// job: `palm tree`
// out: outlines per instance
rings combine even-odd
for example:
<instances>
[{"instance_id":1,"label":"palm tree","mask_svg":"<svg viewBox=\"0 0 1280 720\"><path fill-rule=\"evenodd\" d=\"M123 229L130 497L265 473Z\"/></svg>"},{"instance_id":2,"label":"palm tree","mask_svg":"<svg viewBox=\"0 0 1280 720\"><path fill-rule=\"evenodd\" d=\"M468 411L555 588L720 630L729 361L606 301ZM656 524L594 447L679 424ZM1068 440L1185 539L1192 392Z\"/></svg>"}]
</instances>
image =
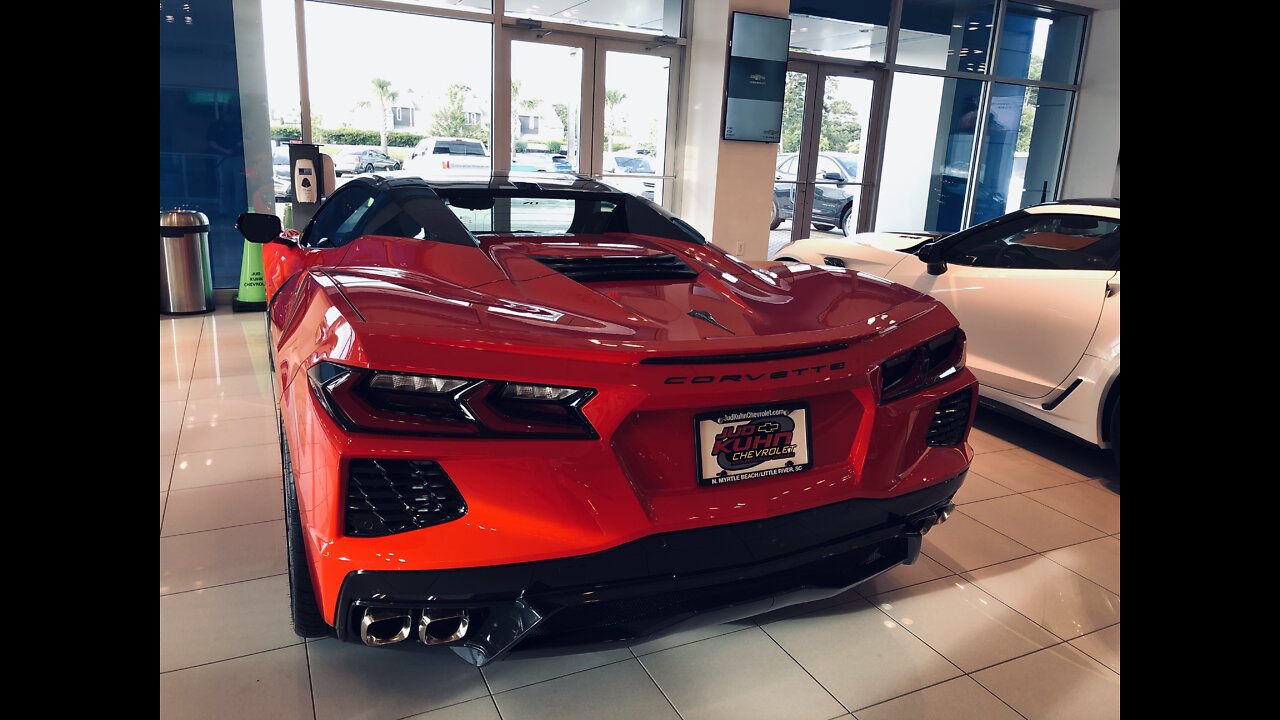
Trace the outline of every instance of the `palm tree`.
<instances>
[{"instance_id":1,"label":"palm tree","mask_svg":"<svg viewBox=\"0 0 1280 720\"><path fill-rule=\"evenodd\" d=\"M530 98L520 98L521 82L513 80L511 84L511 106L512 118L511 151L513 155L516 151L516 143L520 135L520 117L522 113L531 115L541 105L541 100Z\"/></svg>"},{"instance_id":2,"label":"palm tree","mask_svg":"<svg viewBox=\"0 0 1280 720\"><path fill-rule=\"evenodd\" d=\"M391 89L391 81L380 78L375 78L371 81L374 96L382 119L380 134L381 149L384 154L388 151L388 118L387 105L397 100L399 93ZM357 102L357 108L366 109L372 107L372 103L368 101Z\"/></svg>"},{"instance_id":3,"label":"palm tree","mask_svg":"<svg viewBox=\"0 0 1280 720\"><path fill-rule=\"evenodd\" d=\"M616 128L614 108L627 97L625 93L617 90L606 90L605 97L607 126L606 129L608 137L607 142L609 152L613 152L614 148L614 137L616 132Z\"/></svg>"}]
</instances>

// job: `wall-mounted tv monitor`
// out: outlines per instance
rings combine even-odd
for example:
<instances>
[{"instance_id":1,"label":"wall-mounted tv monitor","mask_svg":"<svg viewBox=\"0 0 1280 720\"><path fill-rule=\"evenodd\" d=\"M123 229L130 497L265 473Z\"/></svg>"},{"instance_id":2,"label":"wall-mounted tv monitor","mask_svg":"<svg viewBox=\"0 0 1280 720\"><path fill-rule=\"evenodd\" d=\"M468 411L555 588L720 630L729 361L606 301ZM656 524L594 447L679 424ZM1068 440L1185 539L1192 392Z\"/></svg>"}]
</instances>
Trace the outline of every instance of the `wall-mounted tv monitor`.
<instances>
[{"instance_id":1,"label":"wall-mounted tv monitor","mask_svg":"<svg viewBox=\"0 0 1280 720\"><path fill-rule=\"evenodd\" d=\"M791 20L787 19L740 12L734 12L730 37L723 133L723 139L773 143L780 142Z\"/></svg>"}]
</instances>

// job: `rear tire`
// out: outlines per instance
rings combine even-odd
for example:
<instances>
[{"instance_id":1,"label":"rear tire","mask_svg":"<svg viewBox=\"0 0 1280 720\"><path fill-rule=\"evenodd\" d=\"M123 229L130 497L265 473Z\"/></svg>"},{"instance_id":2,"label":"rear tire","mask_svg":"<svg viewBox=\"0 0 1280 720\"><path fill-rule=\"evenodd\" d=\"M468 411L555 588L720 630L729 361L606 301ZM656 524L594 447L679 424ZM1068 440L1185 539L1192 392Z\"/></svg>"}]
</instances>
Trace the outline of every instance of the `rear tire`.
<instances>
[{"instance_id":1,"label":"rear tire","mask_svg":"<svg viewBox=\"0 0 1280 720\"><path fill-rule=\"evenodd\" d=\"M319 610L309 569L290 458L281 423L280 432L286 535L287 564L290 589L290 603L292 624L295 634L303 638L318 638L333 635L333 630L324 620Z\"/></svg>"},{"instance_id":2,"label":"rear tire","mask_svg":"<svg viewBox=\"0 0 1280 720\"><path fill-rule=\"evenodd\" d=\"M813 227L817 230L822 232L826 232L831 230L835 226L826 224L813 223Z\"/></svg>"},{"instance_id":3,"label":"rear tire","mask_svg":"<svg viewBox=\"0 0 1280 720\"><path fill-rule=\"evenodd\" d=\"M771 222L769 228L771 231L776 229L781 224L782 220L776 202L772 205L773 211Z\"/></svg>"},{"instance_id":4,"label":"rear tire","mask_svg":"<svg viewBox=\"0 0 1280 720\"><path fill-rule=\"evenodd\" d=\"M851 214L851 207L844 209L840 219L840 225L843 235L847 237L853 234L850 225L852 221Z\"/></svg>"},{"instance_id":5,"label":"rear tire","mask_svg":"<svg viewBox=\"0 0 1280 720\"><path fill-rule=\"evenodd\" d=\"M367 164L364 169L365 174L366 173L373 173L375 170L373 164Z\"/></svg>"},{"instance_id":6,"label":"rear tire","mask_svg":"<svg viewBox=\"0 0 1280 720\"><path fill-rule=\"evenodd\" d=\"M1121 410L1120 397L1117 395L1109 423L1109 440L1116 465L1120 467L1121 449Z\"/></svg>"}]
</instances>

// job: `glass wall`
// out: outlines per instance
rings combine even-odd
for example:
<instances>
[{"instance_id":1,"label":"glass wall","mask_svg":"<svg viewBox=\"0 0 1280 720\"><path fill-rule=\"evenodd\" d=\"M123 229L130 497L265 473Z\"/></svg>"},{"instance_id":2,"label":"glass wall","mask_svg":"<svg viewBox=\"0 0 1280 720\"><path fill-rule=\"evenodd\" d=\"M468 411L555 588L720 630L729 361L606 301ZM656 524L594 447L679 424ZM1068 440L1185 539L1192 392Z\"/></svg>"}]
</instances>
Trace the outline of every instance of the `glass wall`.
<instances>
[{"instance_id":1,"label":"glass wall","mask_svg":"<svg viewBox=\"0 0 1280 720\"><path fill-rule=\"evenodd\" d=\"M794 0L791 6L794 28L813 21L813 13L826 14L821 26L879 12L887 7L887 32L895 33L896 46L881 54L850 55L839 45L792 39L793 49L841 58L883 60L889 69L890 99L879 177L862 179L875 186L874 228L882 230L953 232L1029 205L1057 199L1064 154L1076 99L1087 17L1063 7L994 0L873 0L834 3L815 0Z\"/></svg>"},{"instance_id":2,"label":"glass wall","mask_svg":"<svg viewBox=\"0 0 1280 720\"><path fill-rule=\"evenodd\" d=\"M160 117L159 150L161 210L181 207L204 212L210 219L210 251L214 285L229 288L238 282L243 241L233 227L236 217L248 208L238 72L231 2L200 5L198 15L188 5L163 2L160 7Z\"/></svg>"},{"instance_id":3,"label":"glass wall","mask_svg":"<svg viewBox=\"0 0 1280 720\"><path fill-rule=\"evenodd\" d=\"M675 37L680 35L682 4L680 0L507 0L505 7L506 15L596 27L627 30Z\"/></svg>"},{"instance_id":4,"label":"glass wall","mask_svg":"<svg viewBox=\"0 0 1280 720\"><path fill-rule=\"evenodd\" d=\"M791 50L848 64L882 61L888 70L890 102L878 177L858 177L870 186L868 196L876 198L873 227L883 231L955 231L1023 207L1056 198L1077 93L1087 16L1055 3L1035 4L1005 0L791 0Z\"/></svg>"},{"instance_id":5,"label":"glass wall","mask_svg":"<svg viewBox=\"0 0 1280 720\"><path fill-rule=\"evenodd\" d=\"M491 126L492 30L488 23L315 2L306 4L307 59L313 140L323 144L322 151L336 156L336 171L347 175L361 169L350 161L350 151L373 148L385 153L397 166L427 174L457 171L489 172L491 156L462 153L462 157L434 152L436 148L419 147L420 138L437 136L480 141L487 152ZM363 50L375 46L376 52Z\"/></svg>"},{"instance_id":6,"label":"glass wall","mask_svg":"<svg viewBox=\"0 0 1280 720\"><path fill-rule=\"evenodd\" d=\"M999 76L1065 83L1076 83L1082 48L1085 18L1081 15L1040 7L1010 2L1008 6L1001 35L999 57L995 74Z\"/></svg>"},{"instance_id":7,"label":"glass wall","mask_svg":"<svg viewBox=\"0 0 1280 720\"><path fill-rule=\"evenodd\" d=\"M288 139L301 139L301 116L295 11L295 4L290 0L261 0L268 101L268 112L273 138Z\"/></svg>"},{"instance_id":8,"label":"glass wall","mask_svg":"<svg viewBox=\"0 0 1280 720\"><path fill-rule=\"evenodd\" d=\"M996 6L992 0L904 0L901 26L898 37L897 64L974 73L985 73L989 53Z\"/></svg>"},{"instance_id":9,"label":"glass wall","mask_svg":"<svg viewBox=\"0 0 1280 720\"><path fill-rule=\"evenodd\" d=\"M979 189L974 205L971 224L976 224L1023 207L1055 199L1054 187L1059 177L1074 93L1062 90L997 83L993 87L989 120L981 151L978 177Z\"/></svg>"},{"instance_id":10,"label":"glass wall","mask_svg":"<svg viewBox=\"0 0 1280 720\"><path fill-rule=\"evenodd\" d=\"M798 0L791 3L792 26L790 48L794 51L855 60L880 61L885 60L886 44L892 0L863 0L856 2L845 0Z\"/></svg>"},{"instance_id":11,"label":"glass wall","mask_svg":"<svg viewBox=\"0 0 1280 720\"><path fill-rule=\"evenodd\" d=\"M890 106L876 225L877 230L934 230L948 232L962 229L964 205L970 179L970 166L978 126L983 82L976 80L899 73L894 79L893 96Z\"/></svg>"}]
</instances>

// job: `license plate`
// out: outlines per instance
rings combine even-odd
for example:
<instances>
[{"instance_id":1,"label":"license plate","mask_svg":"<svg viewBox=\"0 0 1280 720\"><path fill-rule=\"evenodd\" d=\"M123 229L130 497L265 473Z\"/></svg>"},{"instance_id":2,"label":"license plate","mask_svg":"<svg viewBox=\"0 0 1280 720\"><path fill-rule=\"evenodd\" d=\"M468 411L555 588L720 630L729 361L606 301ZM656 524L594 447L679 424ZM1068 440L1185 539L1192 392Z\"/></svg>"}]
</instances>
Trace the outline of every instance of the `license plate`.
<instances>
[{"instance_id":1,"label":"license plate","mask_svg":"<svg viewBox=\"0 0 1280 720\"><path fill-rule=\"evenodd\" d=\"M811 454L807 405L793 404L716 412L697 416L697 430L699 485L713 485L800 472L811 467Z\"/></svg>"}]
</instances>

